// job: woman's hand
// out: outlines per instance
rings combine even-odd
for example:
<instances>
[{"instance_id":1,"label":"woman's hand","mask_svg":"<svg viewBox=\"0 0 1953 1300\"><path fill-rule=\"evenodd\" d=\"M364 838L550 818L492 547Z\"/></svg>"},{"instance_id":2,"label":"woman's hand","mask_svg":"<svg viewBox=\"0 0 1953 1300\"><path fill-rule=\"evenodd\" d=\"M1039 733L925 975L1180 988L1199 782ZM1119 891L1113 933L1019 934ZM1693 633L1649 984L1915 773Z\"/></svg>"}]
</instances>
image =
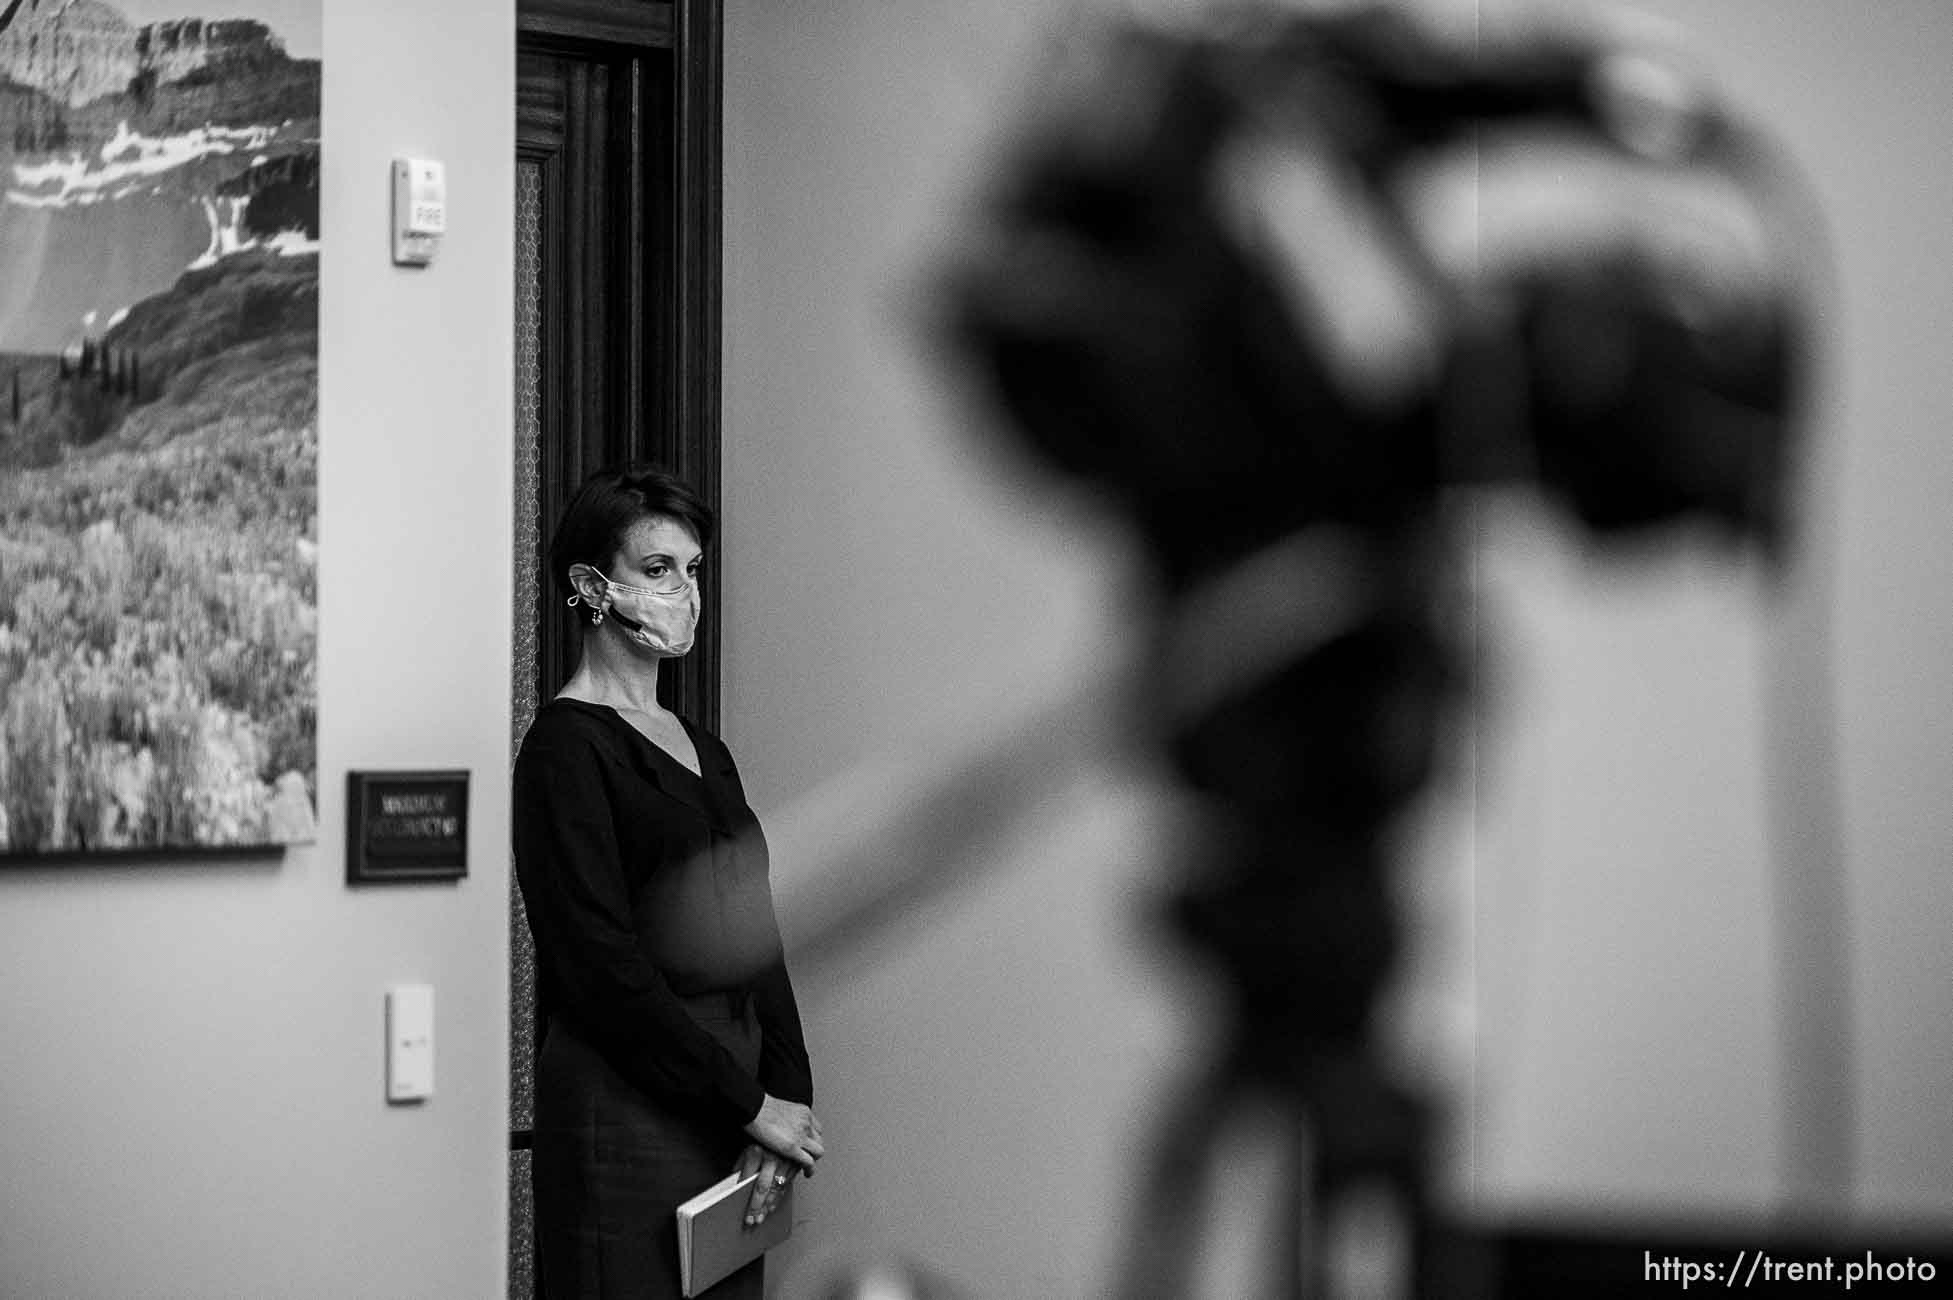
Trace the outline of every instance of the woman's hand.
<instances>
[{"instance_id":1,"label":"woman's hand","mask_svg":"<svg viewBox=\"0 0 1953 1300\"><path fill-rule=\"evenodd\" d=\"M776 1209L784 1198L791 1179L800 1172L800 1166L755 1143L746 1147L736 1164L736 1171L741 1178L757 1173L758 1177L751 1193L745 1217L746 1227L757 1227Z\"/></svg>"},{"instance_id":2,"label":"woman's hand","mask_svg":"<svg viewBox=\"0 0 1953 1300\"><path fill-rule=\"evenodd\" d=\"M769 1095L765 1096L760 1112L743 1129L758 1144L774 1154L792 1162L811 1177L814 1164L824 1153L818 1121L808 1106Z\"/></svg>"}]
</instances>

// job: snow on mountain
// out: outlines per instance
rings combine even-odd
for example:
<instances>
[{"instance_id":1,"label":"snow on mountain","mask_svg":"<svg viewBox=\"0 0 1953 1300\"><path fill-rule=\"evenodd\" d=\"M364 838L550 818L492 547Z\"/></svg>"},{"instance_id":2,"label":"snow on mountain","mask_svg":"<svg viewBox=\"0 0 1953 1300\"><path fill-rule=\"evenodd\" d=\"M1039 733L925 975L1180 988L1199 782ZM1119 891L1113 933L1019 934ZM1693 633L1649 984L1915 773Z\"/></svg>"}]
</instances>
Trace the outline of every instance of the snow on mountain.
<instances>
[{"instance_id":1,"label":"snow on mountain","mask_svg":"<svg viewBox=\"0 0 1953 1300\"><path fill-rule=\"evenodd\" d=\"M114 137L94 153L77 152L13 164L13 184L5 191L4 201L27 207L58 208L123 198L139 192L163 175L201 159L244 153L258 155L279 133L279 128L268 126L237 128L209 126L167 137L152 137L133 131L126 122L120 124Z\"/></svg>"},{"instance_id":2,"label":"snow on mountain","mask_svg":"<svg viewBox=\"0 0 1953 1300\"><path fill-rule=\"evenodd\" d=\"M318 252L321 244L302 230L284 230L263 238L247 230L245 220L250 200L245 196L224 195L201 199L211 238L205 251L189 264L188 270L203 269L232 254L259 249L268 249L286 257Z\"/></svg>"}]
</instances>

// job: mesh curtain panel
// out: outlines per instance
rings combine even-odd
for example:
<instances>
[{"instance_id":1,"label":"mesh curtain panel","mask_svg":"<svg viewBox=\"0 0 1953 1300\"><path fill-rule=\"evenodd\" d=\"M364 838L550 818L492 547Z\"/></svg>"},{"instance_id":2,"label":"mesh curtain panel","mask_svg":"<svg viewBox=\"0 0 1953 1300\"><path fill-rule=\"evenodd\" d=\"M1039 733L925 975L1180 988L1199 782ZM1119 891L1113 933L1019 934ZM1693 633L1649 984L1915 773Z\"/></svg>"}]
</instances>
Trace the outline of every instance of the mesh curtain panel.
<instances>
[{"instance_id":1,"label":"mesh curtain panel","mask_svg":"<svg viewBox=\"0 0 1953 1300\"><path fill-rule=\"evenodd\" d=\"M540 321L542 222L542 170L539 164L521 163L517 170L515 276L515 498L511 763L536 709L542 576L540 571L541 385ZM510 876L511 976L509 1043L511 1133L528 1133L533 1121L534 1077L535 969L533 947L514 873ZM536 1294L529 1149L511 1147L509 1166L509 1300L530 1300Z\"/></svg>"}]
</instances>

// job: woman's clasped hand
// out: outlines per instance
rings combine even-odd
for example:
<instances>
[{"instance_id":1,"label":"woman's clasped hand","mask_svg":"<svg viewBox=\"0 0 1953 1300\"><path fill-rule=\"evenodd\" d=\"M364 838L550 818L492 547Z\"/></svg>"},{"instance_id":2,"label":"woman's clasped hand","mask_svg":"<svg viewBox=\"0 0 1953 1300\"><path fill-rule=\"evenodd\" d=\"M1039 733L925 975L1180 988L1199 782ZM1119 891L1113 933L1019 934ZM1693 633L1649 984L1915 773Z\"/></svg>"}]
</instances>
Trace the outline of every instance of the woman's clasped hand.
<instances>
[{"instance_id":1,"label":"woman's clasped hand","mask_svg":"<svg viewBox=\"0 0 1953 1300\"><path fill-rule=\"evenodd\" d=\"M740 1177L758 1174L749 1198L745 1216L747 1226L756 1227L778 1208L793 1177L804 1172L810 1179L824 1151L819 1122L810 1107L768 1095L755 1119L746 1126L746 1132L756 1140L743 1150L735 1170Z\"/></svg>"}]
</instances>

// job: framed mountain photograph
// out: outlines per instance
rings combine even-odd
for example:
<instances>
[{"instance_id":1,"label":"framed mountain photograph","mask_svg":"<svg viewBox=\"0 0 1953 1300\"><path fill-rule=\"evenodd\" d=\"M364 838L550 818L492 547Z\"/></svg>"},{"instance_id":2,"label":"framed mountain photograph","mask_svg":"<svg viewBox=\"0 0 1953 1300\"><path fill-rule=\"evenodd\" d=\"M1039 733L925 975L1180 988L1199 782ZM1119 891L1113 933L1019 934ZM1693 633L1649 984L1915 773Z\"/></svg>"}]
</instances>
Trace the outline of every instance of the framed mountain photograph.
<instances>
[{"instance_id":1,"label":"framed mountain photograph","mask_svg":"<svg viewBox=\"0 0 1953 1300\"><path fill-rule=\"evenodd\" d=\"M320 0L0 0L0 859L262 848L315 837L317 320L319 243Z\"/></svg>"}]
</instances>

